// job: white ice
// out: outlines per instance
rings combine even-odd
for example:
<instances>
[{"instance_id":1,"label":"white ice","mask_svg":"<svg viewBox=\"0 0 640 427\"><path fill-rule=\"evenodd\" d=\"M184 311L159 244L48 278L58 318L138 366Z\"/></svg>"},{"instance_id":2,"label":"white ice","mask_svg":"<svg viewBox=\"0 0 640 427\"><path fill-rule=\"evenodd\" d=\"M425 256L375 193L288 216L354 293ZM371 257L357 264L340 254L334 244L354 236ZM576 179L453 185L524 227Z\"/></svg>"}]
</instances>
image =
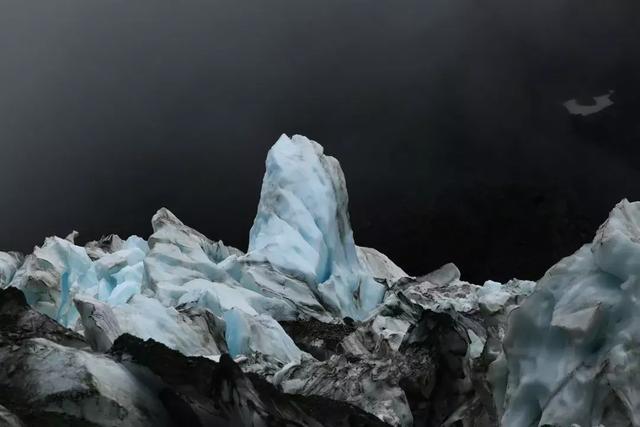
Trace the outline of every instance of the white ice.
<instances>
[{"instance_id":1,"label":"white ice","mask_svg":"<svg viewBox=\"0 0 640 427\"><path fill-rule=\"evenodd\" d=\"M183 223L168 209L162 208L152 218L153 233L147 241L135 235L123 240L113 234L81 247L73 243L78 233L71 233L67 239L49 238L23 261L10 253L0 253L0 279L23 290L30 304L64 325L85 333L95 349L105 352L119 333L126 332L144 339L151 338L188 355L215 357L225 350L236 356L261 356L276 368L299 359L302 353L276 321L314 318L326 322L340 322L345 315L355 319L364 319L380 304L389 286L407 274L384 255L373 249L356 247L348 217L348 199L344 175L337 160L324 154L320 145L301 136L288 137L283 135L269 151L258 210L250 234L247 254L206 237Z\"/></svg>"},{"instance_id":2,"label":"white ice","mask_svg":"<svg viewBox=\"0 0 640 427\"><path fill-rule=\"evenodd\" d=\"M406 273L390 259L384 254L373 248L370 248L357 246L356 249L359 262L365 271L374 278L380 280L385 280L390 287L392 285L398 280L402 278L411 277Z\"/></svg>"},{"instance_id":3,"label":"white ice","mask_svg":"<svg viewBox=\"0 0 640 427\"><path fill-rule=\"evenodd\" d=\"M503 343L504 354L492 367L497 408L502 412L502 426L557 425L605 426L639 425L640 394L638 387L640 376L640 331L637 326L640 320L640 203L623 200L611 212L607 221L600 227L592 244L586 245L551 268L538 283L534 292L520 307L511 313L508 330Z\"/></svg>"},{"instance_id":4,"label":"white ice","mask_svg":"<svg viewBox=\"0 0 640 427\"><path fill-rule=\"evenodd\" d=\"M358 319L363 318L382 301L386 287L379 283L360 264L348 216L348 198L344 176L337 159L324 155L322 146L302 136L296 135L290 138L283 134L268 153L258 212L251 230L247 257L259 261L265 260L278 269L285 273L301 279L313 287L324 303L338 314Z\"/></svg>"},{"instance_id":5,"label":"white ice","mask_svg":"<svg viewBox=\"0 0 640 427\"><path fill-rule=\"evenodd\" d=\"M302 354L291 338L286 333L277 321L266 315L251 315L239 309L235 308L225 312L224 319L226 323L226 338L231 356L235 357L242 355L262 354L273 358L283 366L291 362L299 362Z\"/></svg>"}]
</instances>

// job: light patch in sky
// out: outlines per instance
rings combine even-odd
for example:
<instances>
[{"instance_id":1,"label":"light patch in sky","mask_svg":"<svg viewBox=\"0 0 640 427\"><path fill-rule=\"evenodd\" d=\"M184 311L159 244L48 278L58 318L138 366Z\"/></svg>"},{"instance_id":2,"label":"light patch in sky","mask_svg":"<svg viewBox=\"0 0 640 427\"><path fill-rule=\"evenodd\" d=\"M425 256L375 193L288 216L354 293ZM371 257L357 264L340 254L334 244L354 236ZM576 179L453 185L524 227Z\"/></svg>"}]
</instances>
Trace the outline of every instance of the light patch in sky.
<instances>
[{"instance_id":1,"label":"light patch in sky","mask_svg":"<svg viewBox=\"0 0 640 427\"><path fill-rule=\"evenodd\" d=\"M587 116L598 112L614 104L613 103L610 98L614 91L612 89L609 93L599 96L593 98L594 102L589 105L584 105L579 103L578 100L574 99L569 100L563 103L564 107L568 110L570 114L577 115Z\"/></svg>"}]
</instances>

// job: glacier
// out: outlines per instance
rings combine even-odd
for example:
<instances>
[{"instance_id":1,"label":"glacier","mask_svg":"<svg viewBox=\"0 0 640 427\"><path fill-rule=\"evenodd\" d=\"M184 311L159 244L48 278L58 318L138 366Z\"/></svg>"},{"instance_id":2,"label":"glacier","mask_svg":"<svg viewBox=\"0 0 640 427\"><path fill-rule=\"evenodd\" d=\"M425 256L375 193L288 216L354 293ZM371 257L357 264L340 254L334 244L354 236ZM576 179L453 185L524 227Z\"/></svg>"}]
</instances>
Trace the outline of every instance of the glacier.
<instances>
[{"instance_id":1,"label":"glacier","mask_svg":"<svg viewBox=\"0 0 640 427\"><path fill-rule=\"evenodd\" d=\"M640 426L639 348L640 203L619 202L591 242L554 266L538 282L514 279L504 283L488 280L480 286L466 281L452 262L424 276L410 276L380 251L356 245L349 220L346 180L338 161L306 137L282 135L268 152L260 197L246 252L212 240L185 224L167 208L160 208L151 219L152 233L148 238L109 235L83 245L76 244L77 233L47 239L26 256L15 252L0 252L0 417L14 424L68 420L95 425L178 425L189 420L195 425L268 425L298 421L303 425L484 426Z\"/></svg>"},{"instance_id":2,"label":"glacier","mask_svg":"<svg viewBox=\"0 0 640 427\"><path fill-rule=\"evenodd\" d=\"M91 335L96 348L104 348L114 339L115 331L158 341L189 356L219 356L219 346L208 332L186 312L195 309L206 310L215 321L208 321L208 328L225 337L232 355L261 354L273 363L272 370L299 359L301 352L276 321L313 318L326 322L340 322L342 318L363 319L381 302L385 292L395 279L407 275L389 259L373 249L356 247L348 218L348 198L344 176L337 160L324 154L321 145L302 136L287 137L283 135L269 151L257 215L250 233L247 253L211 240L184 224L169 209L162 208L152 218L153 233L147 241L137 236L122 239L114 234L80 247L74 243L75 232L66 238L50 237L23 260L16 253L1 253L2 284L22 290L29 304L67 327ZM96 332L95 314L79 315L78 306L88 312L109 313L105 334Z\"/></svg>"},{"instance_id":3,"label":"glacier","mask_svg":"<svg viewBox=\"0 0 640 427\"><path fill-rule=\"evenodd\" d=\"M497 406L502 414L502 425L556 425L605 426L640 425L640 398L638 382L640 378L640 330L637 325L640 320L640 203L624 200L615 207L597 233L593 241L552 267L538 283L534 293L512 314L503 344L504 351L493 367Z\"/></svg>"}]
</instances>

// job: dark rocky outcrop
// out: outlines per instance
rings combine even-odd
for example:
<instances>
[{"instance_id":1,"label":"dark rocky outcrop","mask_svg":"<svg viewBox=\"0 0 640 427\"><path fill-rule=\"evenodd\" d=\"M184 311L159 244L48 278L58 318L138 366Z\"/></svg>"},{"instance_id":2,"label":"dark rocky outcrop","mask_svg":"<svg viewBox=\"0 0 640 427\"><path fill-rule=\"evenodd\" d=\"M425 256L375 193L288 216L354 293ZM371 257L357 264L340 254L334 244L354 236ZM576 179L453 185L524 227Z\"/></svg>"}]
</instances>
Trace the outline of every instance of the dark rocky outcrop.
<instances>
[{"instance_id":1,"label":"dark rocky outcrop","mask_svg":"<svg viewBox=\"0 0 640 427\"><path fill-rule=\"evenodd\" d=\"M296 321L281 321L279 322L285 331L294 341L300 349L309 353L319 360L325 360L334 354L342 353L343 351L340 344L345 337L355 331L356 328L352 325L346 324L332 324L321 322L312 318L305 321L300 320Z\"/></svg>"},{"instance_id":2,"label":"dark rocky outcrop","mask_svg":"<svg viewBox=\"0 0 640 427\"><path fill-rule=\"evenodd\" d=\"M187 357L152 340L143 341L126 333L118 338L110 351L118 360L131 362L147 368L161 379L165 385L159 396L176 424L189 420L189 425L198 426L220 425L231 426L259 425L278 426L384 426L380 420L352 405L316 396L299 396L283 393L256 374L245 374L229 355L222 354L219 364L205 358Z\"/></svg>"},{"instance_id":3,"label":"dark rocky outcrop","mask_svg":"<svg viewBox=\"0 0 640 427\"><path fill-rule=\"evenodd\" d=\"M77 348L89 348L84 338L76 332L66 328L47 316L36 311L29 306L23 293L15 287L0 290L0 345L15 345L26 339L37 338L43 338L62 345Z\"/></svg>"},{"instance_id":4,"label":"dark rocky outcrop","mask_svg":"<svg viewBox=\"0 0 640 427\"><path fill-rule=\"evenodd\" d=\"M119 425L139 427L154 426L335 426L344 427L385 426L378 418L350 404L315 396L299 396L283 393L256 374L245 374L229 355L223 353L219 363L204 357L188 357L153 340L145 341L127 334L117 337L108 354L93 352L83 337L29 307L22 292L14 287L0 291L0 426L110 426Z\"/></svg>"}]
</instances>

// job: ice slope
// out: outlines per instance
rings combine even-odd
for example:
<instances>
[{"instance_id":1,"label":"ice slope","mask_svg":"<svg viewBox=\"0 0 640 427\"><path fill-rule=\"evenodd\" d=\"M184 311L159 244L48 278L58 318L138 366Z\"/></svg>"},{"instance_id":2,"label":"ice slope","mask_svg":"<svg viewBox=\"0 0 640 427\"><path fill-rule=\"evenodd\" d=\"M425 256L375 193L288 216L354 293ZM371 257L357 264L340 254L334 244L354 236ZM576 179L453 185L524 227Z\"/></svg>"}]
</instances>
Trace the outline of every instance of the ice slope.
<instances>
[{"instance_id":1,"label":"ice slope","mask_svg":"<svg viewBox=\"0 0 640 427\"><path fill-rule=\"evenodd\" d=\"M59 321L66 326L73 322L77 316L77 312L73 306L71 295L77 289L81 287L98 287L98 280L92 261L83 248L75 245L69 241L58 237L51 237L46 239L42 247L36 247L33 254L27 256L23 264L15 273L9 285L22 290L26 297L27 301L39 311Z\"/></svg>"},{"instance_id":2,"label":"ice slope","mask_svg":"<svg viewBox=\"0 0 640 427\"><path fill-rule=\"evenodd\" d=\"M387 256L373 248L370 248L357 246L356 248L358 259L361 265L366 272L377 280L382 280L386 281L388 285L392 286L396 281L410 276L406 273L390 259Z\"/></svg>"},{"instance_id":3,"label":"ice slope","mask_svg":"<svg viewBox=\"0 0 640 427\"><path fill-rule=\"evenodd\" d=\"M606 222L601 226L592 242L552 267L538 283L535 292L511 315L507 332L503 343L504 355L492 365L496 404L502 415L502 425L509 427L538 425L623 426L640 426L640 395L638 387L640 379L640 272L640 203L623 200L611 212Z\"/></svg>"},{"instance_id":4,"label":"ice slope","mask_svg":"<svg viewBox=\"0 0 640 427\"><path fill-rule=\"evenodd\" d=\"M29 303L45 314L56 319L65 326L73 326L78 319L78 313L73 304L73 296L77 294L87 295L108 302L114 306L124 303L133 295L141 291L143 268L142 262L148 249L145 241L137 236L130 236L122 245L118 251L104 254L94 262L86 249L67 240L56 237L47 238L41 247L36 247L33 254L27 256L8 284L23 291Z\"/></svg>"},{"instance_id":5,"label":"ice slope","mask_svg":"<svg viewBox=\"0 0 640 427\"><path fill-rule=\"evenodd\" d=\"M322 146L302 136L296 135L290 138L283 134L268 153L260 200L256 217L250 232L248 257L253 260L265 260L280 271L305 281L334 313L358 319L365 318L382 300L387 286L380 283L360 264L348 216L348 198L344 176L337 159L324 155Z\"/></svg>"}]
</instances>

